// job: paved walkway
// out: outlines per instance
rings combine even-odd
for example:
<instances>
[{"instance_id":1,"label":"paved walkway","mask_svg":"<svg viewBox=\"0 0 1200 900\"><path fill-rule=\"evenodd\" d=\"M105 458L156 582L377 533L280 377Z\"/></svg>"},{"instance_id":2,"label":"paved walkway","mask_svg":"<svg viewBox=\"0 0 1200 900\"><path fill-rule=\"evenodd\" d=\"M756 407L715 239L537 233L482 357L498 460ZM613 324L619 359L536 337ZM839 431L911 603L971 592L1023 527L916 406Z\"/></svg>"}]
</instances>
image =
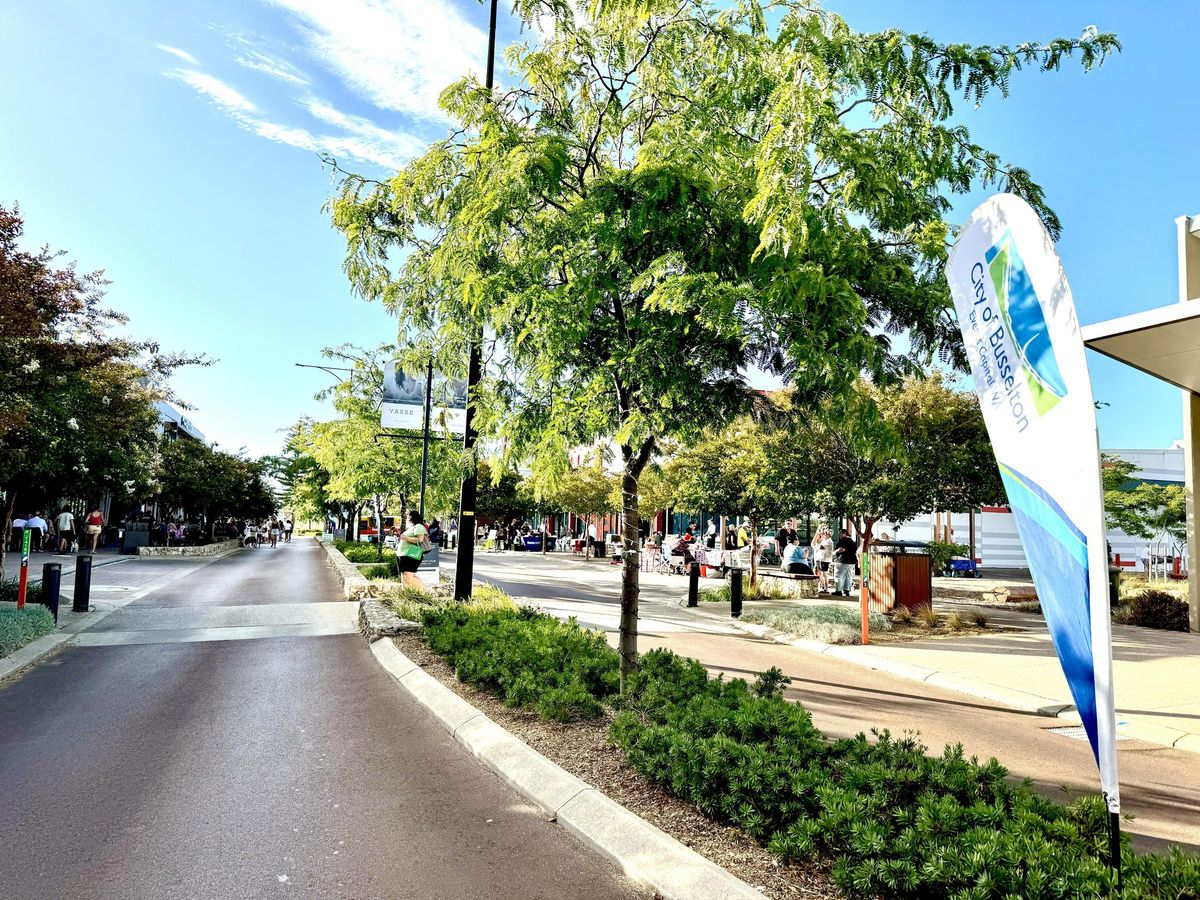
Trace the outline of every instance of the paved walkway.
<instances>
[{"instance_id":1,"label":"paved walkway","mask_svg":"<svg viewBox=\"0 0 1200 900\"><path fill-rule=\"evenodd\" d=\"M143 560L97 571L108 594L124 596L89 616L72 644L0 686L0 892L5 900L44 898L463 898L469 900L544 898L634 898L642 893L558 826L548 823L400 691L353 629L356 605L344 603L318 546L303 540L276 550L246 551L218 560Z\"/></svg>"},{"instance_id":2,"label":"paved walkway","mask_svg":"<svg viewBox=\"0 0 1200 900\"><path fill-rule=\"evenodd\" d=\"M1064 684L1043 629L1008 635L836 649L873 654L874 664L898 671L926 660L975 681L974 685L916 679L854 661L755 638L730 624L727 605L705 604L693 611L680 606L686 595L686 582L678 576L644 575L640 619L640 649L662 646L701 660L711 669L744 678L776 665L794 680L789 694L809 708L817 725L830 734L844 736L879 727L898 733L915 729L932 749L961 742L969 754L997 757L1017 775L1030 778L1050 795L1061 796L1061 785L1081 793L1099 790L1090 746L1064 721L1040 715L1016 703L1016 687L1002 699L981 697L990 680L1054 695L1054 684ZM1142 837L1200 846L1200 756L1132 737L1118 742L1124 811L1137 817L1127 826ZM478 557L476 574L561 616L574 615L584 625L604 629L615 645L618 622L619 569L603 564L516 553ZM1142 685L1146 698L1168 679L1183 705L1196 699L1197 636L1119 629L1117 679ZM1123 722L1144 713L1129 707L1129 684L1117 691ZM1170 711L1157 705L1148 709L1157 718ZM1174 684L1176 671L1192 682Z\"/></svg>"}]
</instances>

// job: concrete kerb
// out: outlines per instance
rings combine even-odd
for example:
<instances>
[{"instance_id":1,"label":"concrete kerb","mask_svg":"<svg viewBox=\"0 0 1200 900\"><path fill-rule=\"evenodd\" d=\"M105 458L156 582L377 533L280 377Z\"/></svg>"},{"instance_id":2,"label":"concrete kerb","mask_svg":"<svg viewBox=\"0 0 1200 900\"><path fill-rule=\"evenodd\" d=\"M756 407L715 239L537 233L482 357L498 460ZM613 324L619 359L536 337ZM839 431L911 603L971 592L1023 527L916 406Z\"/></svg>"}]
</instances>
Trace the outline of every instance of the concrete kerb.
<instances>
[{"instance_id":1,"label":"concrete kerb","mask_svg":"<svg viewBox=\"0 0 1200 900\"><path fill-rule=\"evenodd\" d=\"M313 538L326 555L326 560L332 568L342 587L344 597L348 600L358 599L365 595L370 582L361 573L357 567L352 563L330 542L322 541L318 538Z\"/></svg>"},{"instance_id":2,"label":"concrete kerb","mask_svg":"<svg viewBox=\"0 0 1200 900\"><path fill-rule=\"evenodd\" d=\"M665 900L762 900L763 894L639 817L535 751L413 663L386 637L370 645L377 660L419 704L443 724L458 742L553 821L557 821L581 841L620 867L629 877L654 889Z\"/></svg>"},{"instance_id":3,"label":"concrete kerb","mask_svg":"<svg viewBox=\"0 0 1200 900\"><path fill-rule=\"evenodd\" d=\"M701 612L700 616L724 622L753 635L812 653L831 656L858 666L884 672L907 680L928 684L1004 705L1011 708L1058 720L1065 724L1080 725L1082 720L1073 704L1002 686L981 684L950 673L876 656L855 645L835 645L809 639L794 638L784 632L757 624L731 620ZM1121 727L1121 735L1177 749L1200 752L1200 734L1173 729L1148 723L1127 723Z\"/></svg>"}]
</instances>

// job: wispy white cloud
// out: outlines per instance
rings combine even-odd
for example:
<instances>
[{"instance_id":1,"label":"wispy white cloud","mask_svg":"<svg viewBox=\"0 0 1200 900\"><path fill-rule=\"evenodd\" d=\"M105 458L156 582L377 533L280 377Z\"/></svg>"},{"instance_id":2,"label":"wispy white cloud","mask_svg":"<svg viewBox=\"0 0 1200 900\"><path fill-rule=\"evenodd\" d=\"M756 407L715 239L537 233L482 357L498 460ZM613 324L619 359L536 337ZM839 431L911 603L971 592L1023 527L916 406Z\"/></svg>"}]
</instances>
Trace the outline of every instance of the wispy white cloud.
<instances>
[{"instance_id":1,"label":"wispy white cloud","mask_svg":"<svg viewBox=\"0 0 1200 900\"><path fill-rule=\"evenodd\" d=\"M298 69L290 63L283 59L257 50L248 49L235 57L235 61L240 65L248 69L260 72L282 81L298 86L306 86L310 83L308 78Z\"/></svg>"},{"instance_id":2,"label":"wispy white cloud","mask_svg":"<svg viewBox=\"0 0 1200 900\"><path fill-rule=\"evenodd\" d=\"M320 0L267 0L297 17L298 27L316 58L356 93L382 109L397 111L423 120L440 121L445 117L437 106L437 98L445 86L471 72L480 72L486 51L486 35L465 19L449 0L342 0L335 4Z\"/></svg>"},{"instance_id":3,"label":"wispy white cloud","mask_svg":"<svg viewBox=\"0 0 1200 900\"><path fill-rule=\"evenodd\" d=\"M178 69L170 72L168 76L183 82L224 111L231 114L237 113L244 114L255 113L258 107L236 89L217 78L208 74L191 70Z\"/></svg>"},{"instance_id":4,"label":"wispy white cloud","mask_svg":"<svg viewBox=\"0 0 1200 900\"><path fill-rule=\"evenodd\" d=\"M192 65L199 65L198 60L191 54L184 50L173 46L162 44L157 44L156 47L164 52L175 56Z\"/></svg>"},{"instance_id":5,"label":"wispy white cloud","mask_svg":"<svg viewBox=\"0 0 1200 900\"><path fill-rule=\"evenodd\" d=\"M275 142L316 153L327 153L335 157L370 163L386 169L400 168L404 162L424 149L424 141L413 135L384 129L367 119L344 113L327 103L314 97L305 98L300 104L317 120L338 130L333 133L315 131L274 121L261 113L256 105L232 86L213 76L180 68L167 74L186 84L248 132Z\"/></svg>"}]
</instances>

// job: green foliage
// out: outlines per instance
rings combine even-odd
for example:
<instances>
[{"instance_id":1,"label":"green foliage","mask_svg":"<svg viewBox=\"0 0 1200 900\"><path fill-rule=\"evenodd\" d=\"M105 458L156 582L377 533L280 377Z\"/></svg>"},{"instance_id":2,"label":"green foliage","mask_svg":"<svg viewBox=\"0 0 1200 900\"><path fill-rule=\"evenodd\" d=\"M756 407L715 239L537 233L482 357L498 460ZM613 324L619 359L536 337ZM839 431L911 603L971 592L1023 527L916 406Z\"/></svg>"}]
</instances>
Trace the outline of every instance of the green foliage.
<instances>
[{"instance_id":1,"label":"green foliage","mask_svg":"<svg viewBox=\"0 0 1200 900\"><path fill-rule=\"evenodd\" d=\"M440 338L460 349L486 332L501 351L491 354L476 423L512 461L531 458L535 475L562 473L571 447L610 437L617 446L624 478L623 515L632 528L639 518L638 478L659 443L696 438L706 422L725 423L754 405L744 372L753 364L790 378L805 397L844 393L862 372L883 383L926 364L938 353L966 365L943 277L953 197L990 185L1025 196L1056 232L1057 222L1030 174L975 143L954 117L952 94L963 90L972 103L1008 90L1010 73L1026 64L1052 71L1073 55L1089 70L1120 46L1109 34L1010 47L952 45L893 31L862 35L807 0L751 1L727 7L695 1L599 3L596 17L576 17L572 4L521 2L516 7L540 37L506 53L511 82L503 92L488 91L471 77L447 88L440 101L455 131L384 182L348 175L329 209L348 243L345 272L358 294L385 303L408 328L437 328ZM632 553L623 572L622 658L627 669L634 657L638 570Z\"/></svg>"},{"instance_id":2,"label":"green foliage","mask_svg":"<svg viewBox=\"0 0 1200 900\"><path fill-rule=\"evenodd\" d=\"M500 694L509 706L534 708L542 718L565 721L598 716L602 710L601 701L615 694L618 686L618 657L607 645L602 634L580 629L573 619L566 623L531 609L476 609L452 606L427 610L423 615L424 635L432 650L448 658L460 679Z\"/></svg>"},{"instance_id":3,"label":"green foliage","mask_svg":"<svg viewBox=\"0 0 1200 900\"><path fill-rule=\"evenodd\" d=\"M398 577L398 573L395 564L385 564L375 563L369 565L361 566L359 571L366 579L394 579ZM374 556L374 550L371 555Z\"/></svg>"},{"instance_id":4,"label":"green foliage","mask_svg":"<svg viewBox=\"0 0 1200 900\"><path fill-rule=\"evenodd\" d=\"M339 540L333 542L335 548L352 563L376 563L381 559L391 561L393 566L396 555L395 551L388 547L383 547L381 556L377 545L369 543Z\"/></svg>"},{"instance_id":5,"label":"green foliage","mask_svg":"<svg viewBox=\"0 0 1200 900\"><path fill-rule=\"evenodd\" d=\"M185 517L200 516L208 517L241 516L254 520L266 518L276 513L278 501L266 478L267 463L212 448L198 441L184 438L176 440L165 438L161 442L158 481L160 502L165 510L181 509Z\"/></svg>"},{"instance_id":6,"label":"green foliage","mask_svg":"<svg viewBox=\"0 0 1200 900\"><path fill-rule=\"evenodd\" d=\"M861 639L861 615L857 607L824 605L778 609L748 610L743 613L743 621L765 625L799 638L834 644L858 644ZM872 612L868 618L868 625L872 632L890 631L893 623L887 616Z\"/></svg>"},{"instance_id":7,"label":"green foliage","mask_svg":"<svg viewBox=\"0 0 1200 900\"><path fill-rule=\"evenodd\" d=\"M1112 610L1113 621L1122 624L1184 632L1189 631L1189 606L1186 602L1168 592L1150 589L1123 601Z\"/></svg>"},{"instance_id":8,"label":"green foliage","mask_svg":"<svg viewBox=\"0 0 1200 900\"><path fill-rule=\"evenodd\" d=\"M19 583L17 579L0 580L0 602L8 602L15 603L18 598L18 587ZM43 588L41 581L30 580L27 584L26 595L27 602L31 604L37 604L41 602Z\"/></svg>"},{"instance_id":9,"label":"green foliage","mask_svg":"<svg viewBox=\"0 0 1200 900\"><path fill-rule=\"evenodd\" d=\"M521 479L515 472L500 468L493 469L486 461L480 461L477 472L477 495L475 511L477 521L484 522L494 521L508 523L515 517L525 519L533 509L530 498L521 488Z\"/></svg>"},{"instance_id":10,"label":"green foliage","mask_svg":"<svg viewBox=\"0 0 1200 900\"><path fill-rule=\"evenodd\" d=\"M46 607L38 605L27 605L24 609L8 608L0 608L0 657L4 657L20 647L39 637L52 632L55 627L53 616ZM2 583L4 595L8 593L10 581Z\"/></svg>"},{"instance_id":11,"label":"green foliage","mask_svg":"<svg viewBox=\"0 0 1200 900\"><path fill-rule=\"evenodd\" d=\"M1180 544L1186 541L1186 493L1183 486L1177 484L1163 485L1140 481L1133 477L1138 468L1135 464L1117 457L1105 456L1102 461L1102 474L1106 513L1106 524L1111 528L1119 528L1132 537L1152 539L1166 531Z\"/></svg>"},{"instance_id":12,"label":"green foliage","mask_svg":"<svg viewBox=\"0 0 1200 900\"><path fill-rule=\"evenodd\" d=\"M971 555L969 545L950 542L936 541L929 541L928 546L928 551L931 561L931 570L936 576L945 572L951 558Z\"/></svg>"},{"instance_id":13,"label":"green foliage","mask_svg":"<svg viewBox=\"0 0 1200 900\"><path fill-rule=\"evenodd\" d=\"M785 862L820 855L834 858L833 879L842 893L852 897L943 898L1068 897L1109 895L1115 886L1107 862L1106 812L1099 798L1080 798L1064 808L1041 797L1027 784L1012 784L1000 763L967 758L960 747L950 747L934 758L911 735L898 740L886 732L830 742L815 728L803 707L780 698L781 680L767 672L753 691L744 682L710 678L702 665L659 649L643 655L639 671L631 676L610 733L637 771L714 819L742 827ZM1133 897L1195 897L1200 858L1176 850L1165 856L1135 855L1125 848L1125 895Z\"/></svg>"},{"instance_id":14,"label":"green foliage","mask_svg":"<svg viewBox=\"0 0 1200 900\"><path fill-rule=\"evenodd\" d=\"M43 244L37 252L22 249L23 223L18 209L0 206L0 491L6 499L0 520L0 575L13 510L29 512L66 496L91 501L109 493L119 509L125 501L152 497L156 468L159 422L154 402L172 399L166 380L178 366L204 362L201 358L161 353L157 344L119 335L128 319L101 306L108 283L101 272L82 274Z\"/></svg>"},{"instance_id":15,"label":"green foliage","mask_svg":"<svg viewBox=\"0 0 1200 900\"><path fill-rule=\"evenodd\" d=\"M792 596L781 587L775 579L760 579L756 584L743 584L743 601L753 601L785 599ZM714 588L705 588L700 592L699 599L704 602L731 602L731 589L728 582Z\"/></svg>"},{"instance_id":16,"label":"green foliage","mask_svg":"<svg viewBox=\"0 0 1200 900\"><path fill-rule=\"evenodd\" d=\"M902 523L929 509L964 509L1000 501L1005 496L975 393L950 390L939 375L906 378L898 383L880 386L861 380L850 393L815 404L790 426L767 433L766 451L773 463L764 477L766 490L792 510L811 509L832 520L844 515L852 519L860 539L880 521Z\"/></svg>"}]
</instances>

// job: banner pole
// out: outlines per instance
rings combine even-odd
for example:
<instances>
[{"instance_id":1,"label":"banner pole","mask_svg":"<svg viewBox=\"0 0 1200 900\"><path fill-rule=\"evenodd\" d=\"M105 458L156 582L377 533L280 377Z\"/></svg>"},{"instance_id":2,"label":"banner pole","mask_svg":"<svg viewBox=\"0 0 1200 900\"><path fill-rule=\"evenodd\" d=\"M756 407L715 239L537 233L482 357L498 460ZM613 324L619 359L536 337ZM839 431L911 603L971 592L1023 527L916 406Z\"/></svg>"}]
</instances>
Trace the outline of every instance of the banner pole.
<instances>
[{"instance_id":1,"label":"banner pole","mask_svg":"<svg viewBox=\"0 0 1200 900\"><path fill-rule=\"evenodd\" d=\"M1115 812L1109 812L1109 846L1110 866L1116 872L1117 880L1117 892L1120 893L1122 889L1121 848L1120 814Z\"/></svg>"}]
</instances>

